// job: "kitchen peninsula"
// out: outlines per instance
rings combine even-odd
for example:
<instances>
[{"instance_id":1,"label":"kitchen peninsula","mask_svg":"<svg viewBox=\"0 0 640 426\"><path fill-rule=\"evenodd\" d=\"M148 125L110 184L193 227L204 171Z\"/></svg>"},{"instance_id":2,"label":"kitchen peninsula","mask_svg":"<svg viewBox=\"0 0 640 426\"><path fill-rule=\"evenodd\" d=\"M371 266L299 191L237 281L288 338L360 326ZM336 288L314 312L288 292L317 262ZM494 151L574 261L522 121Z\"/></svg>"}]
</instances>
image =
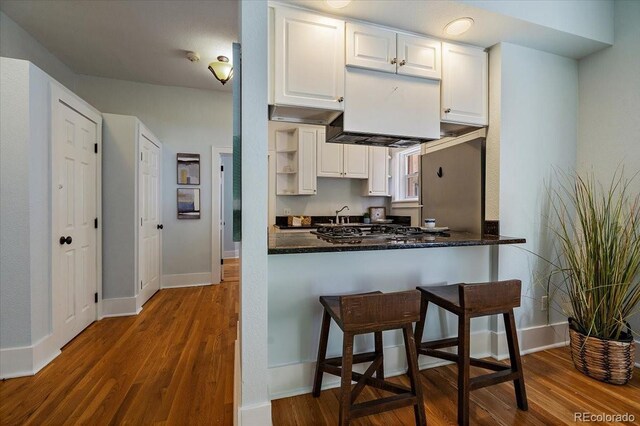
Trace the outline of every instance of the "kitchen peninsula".
<instances>
[{"instance_id":1,"label":"kitchen peninsula","mask_svg":"<svg viewBox=\"0 0 640 426\"><path fill-rule=\"evenodd\" d=\"M524 238L515 238L459 232L449 232L439 235L428 235L405 241L392 241L374 238L355 243L330 243L309 232L278 232L269 236L268 325L268 357L270 398L274 399L310 392L320 329L322 310L317 298L322 295L337 295L373 291L391 292L412 289L421 286L490 281L497 275L498 250L518 250L512 245L526 242ZM404 350L400 333L384 332L385 370L389 376L405 373ZM456 336L457 318L438 309L429 309L427 321L429 325L425 331L425 340ZM490 354L491 338L488 332L490 318L480 318L472 321L472 356L486 356ZM328 346L328 357L338 356L341 352L341 335L332 323ZM363 335L355 338L355 353L373 349L373 336ZM438 365L433 358L419 357L420 368ZM324 384L325 388L337 386L339 378L326 376Z\"/></svg>"}]
</instances>

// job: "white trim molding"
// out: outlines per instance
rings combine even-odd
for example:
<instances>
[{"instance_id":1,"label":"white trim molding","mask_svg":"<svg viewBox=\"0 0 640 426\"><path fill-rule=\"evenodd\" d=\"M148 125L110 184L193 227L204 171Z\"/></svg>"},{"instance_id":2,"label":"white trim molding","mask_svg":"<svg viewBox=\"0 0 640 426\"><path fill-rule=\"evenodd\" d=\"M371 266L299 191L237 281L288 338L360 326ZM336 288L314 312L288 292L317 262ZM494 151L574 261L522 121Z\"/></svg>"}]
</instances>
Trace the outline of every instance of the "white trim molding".
<instances>
[{"instance_id":1,"label":"white trim molding","mask_svg":"<svg viewBox=\"0 0 640 426\"><path fill-rule=\"evenodd\" d=\"M135 315L139 314L142 308L138 308L137 303L137 297L127 297L123 298L103 299L102 303L103 305L102 314L102 318L111 317L115 317Z\"/></svg>"},{"instance_id":2,"label":"white trim molding","mask_svg":"<svg viewBox=\"0 0 640 426\"><path fill-rule=\"evenodd\" d=\"M239 424L243 426L267 426L272 425L271 412L271 402L266 402L249 406L244 406L239 409Z\"/></svg>"},{"instance_id":3,"label":"white trim molding","mask_svg":"<svg viewBox=\"0 0 640 426\"><path fill-rule=\"evenodd\" d=\"M517 331L520 350L522 355L553 348L567 346L569 343L568 322L564 321L558 323L522 328ZM505 331L496 332L490 331L491 347L491 356L498 360L503 360L509 357Z\"/></svg>"},{"instance_id":4,"label":"white trim molding","mask_svg":"<svg viewBox=\"0 0 640 426\"><path fill-rule=\"evenodd\" d=\"M309 393L311 391L316 362L312 361L303 363L291 364L269 368L269 395L271 400ZM384 347L384 359L385 377L392 377L405 374L407 369L405 351L403 345ZM485 358L491 356L489 334L486 330L471 333L471 355L478 358ZM435 358L424 356L419 356L419 368L424 369L449 364L450 362ZM330 389L340 386L340 377L324 374L322 389ZM354 364L354 371L363 373L368 364Z\"/></svg>"},{"instance_id":5,"label":"white trim molding","mask_svg":"<svg viewBox=\"0 0 640 426\"><path fill-rule=\"evenodd\" d=\"M53 360L61 353L60 349L56 346L56 340L54 334L46 336L33 345L29 346L12 348L0 349L0 379L6 379L34 375Z\"/></svg>"},{"instance_id":6,"label":"white trim molding","mask_svg":"<svg viewBox=\"0 0 640 426\"><path fill-rule=\"evenodd\" d=\"M211 285L213 283L212 278L212 272L202 272L200 273L175 274L163 275L161 289L186 287Z\"/></svg>"}]
</instances>

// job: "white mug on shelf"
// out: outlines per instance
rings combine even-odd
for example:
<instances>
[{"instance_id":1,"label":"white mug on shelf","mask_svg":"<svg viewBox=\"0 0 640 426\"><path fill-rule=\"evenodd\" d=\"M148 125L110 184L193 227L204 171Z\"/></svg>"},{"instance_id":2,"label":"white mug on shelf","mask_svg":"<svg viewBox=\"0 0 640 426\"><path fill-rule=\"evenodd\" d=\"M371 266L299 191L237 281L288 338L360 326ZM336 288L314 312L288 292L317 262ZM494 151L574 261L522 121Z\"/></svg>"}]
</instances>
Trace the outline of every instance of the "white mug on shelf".
<instances>
[{"instance_id":1,"label":"white mug on shelf","mask_svg":"<svg viewBox=\"0 0 640 426\"><path fill-rule=\"evenodd\" d=\"M434 218L428 218L424 220L424 226L427 228L435 228L436 226L436 219Z\"/></svg>"}]
</instances>

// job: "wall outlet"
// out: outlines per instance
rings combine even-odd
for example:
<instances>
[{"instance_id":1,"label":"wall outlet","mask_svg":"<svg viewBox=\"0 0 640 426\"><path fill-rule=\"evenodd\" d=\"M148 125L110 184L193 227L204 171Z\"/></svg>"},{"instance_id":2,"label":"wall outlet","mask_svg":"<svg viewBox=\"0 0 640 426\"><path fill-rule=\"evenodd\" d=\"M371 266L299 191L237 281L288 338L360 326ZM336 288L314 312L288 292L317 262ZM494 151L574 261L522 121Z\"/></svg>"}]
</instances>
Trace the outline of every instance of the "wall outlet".
<instances>
[{"instance_id":1,"label":"wall outlet","mask_svg":"<svg viewBox=\"0 0 640 426\"><path fill-rule=\"evenodd\" d=\"M285 208L284 211L284 215L287 216L291 215L292 214L291 209L287 208Z\"/></svg>"},{"instance_id":2,"label":"wall outlet","mask_svg":"<svg viewBox=\"0 0 640 426\"><path fill-rule=\"evenodd\" d=\"M548 309L548 296L545 295L541 297L540 302L540 310L543 311L547 311Z\"/></svg>"}]
</instances>

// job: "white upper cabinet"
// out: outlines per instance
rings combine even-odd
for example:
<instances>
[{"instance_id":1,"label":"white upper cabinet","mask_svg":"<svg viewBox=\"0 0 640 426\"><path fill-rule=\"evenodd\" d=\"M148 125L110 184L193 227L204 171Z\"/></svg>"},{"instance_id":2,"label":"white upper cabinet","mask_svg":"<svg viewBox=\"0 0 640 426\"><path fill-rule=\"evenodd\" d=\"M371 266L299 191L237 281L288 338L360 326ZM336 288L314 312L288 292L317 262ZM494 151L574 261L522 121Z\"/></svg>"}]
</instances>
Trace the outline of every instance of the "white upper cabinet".
<instances>
[{"instance_id":1,"label":"white upper cabinet","mask_svg":"<svg viewBox=\"0 0 640 426\"><path fill-rule=\"evenodd\" d=\"M396 33L393 31L372 26L352 23L346 23L346 65L372 69L392 73L396 73Z\"/></svg>"},{"instance_id":2,"label":"white upper cabinet","mask_svg":"<svg viewBox=\"0 0 640 426\"><path fill-rule=\"evenodd\" d=\"M339 110L343 109L345 56L344 53L344 21L333 19L299 10L277 7L274 12L274 104Z\"/></svg>"},{"instance_id":3,"label":"white upper cabinet","mask_svg":"<svg viewBox=\"0 0 640 426\"><path fill-rule=\"evenodd\" d=\"M317 148L317 177L343 177L343 151L344 153L343 145L336 143L326 143L326 137L323 132L322 138L318 137Z\"/></svg>"},{"instance_id":4,"label":"white upper cabinet","mask_svg":"<svg viewBox=\"0 0 640 426\"><path fill-rule=\"evenodd\" d=\"M442 64L442 92L441 117L442 121L479 125L488 125L488 55L483 49L446 43L443 43Z\"/></svg>"},{"instance_id":5,"label":"white upper cabinet","mask_svg":"<svg viewBox=\"0 0 640 426\"><path fill-rule=\"evenodd\" d=\"M344 147L344 177L350 178L368 179L368 146L364 146L345 144Z\"/></svg>"},{"instance_id":6,"label":"white upper cabinet","mask_svg":"<svg viewBox=\"0 0 640 426\"><path fill-rule=\"evenodd\" d=\"M403 34L397 34L397 48L398 74L407 75L432 79L441 79L441 42L433 39Z\"/></svg>"},{"instance_id":7,"label":"white upper cabinet","mask_svg":"<svg viewBox=\"0 0 640 426\"><path fill-rule=\"evenodd\" d=\"M334 143L327 143L324 132L318 131L317 146L317 177L324 177L350 178L363 179L368 179L369 166L368 147L363 146Z\"/></svg>"},{"instance_id":8,"label":"white upper cabinet","mask_svg":"<svg viewBox=\"0 0 640 426\"><path fill-rule=\"evenodd\" d=\"M346 65L386 72L438 80L441 78L441 42L430 38L399 33L392 30L377 27L371 25L346 23Z\"/></svg>"},{"instance_id":9,"label":"white upper cabinet","mask_svg":"<svg viewBox=\"0 0 640 426\"><path fill-rule=\"evenodd\" d=\"M369 147L368 153L369 159L369 163L368 178L366 182L363 182L363 196L389 196L389 149L382 147Z\"/></svg>"}]
</instances>

